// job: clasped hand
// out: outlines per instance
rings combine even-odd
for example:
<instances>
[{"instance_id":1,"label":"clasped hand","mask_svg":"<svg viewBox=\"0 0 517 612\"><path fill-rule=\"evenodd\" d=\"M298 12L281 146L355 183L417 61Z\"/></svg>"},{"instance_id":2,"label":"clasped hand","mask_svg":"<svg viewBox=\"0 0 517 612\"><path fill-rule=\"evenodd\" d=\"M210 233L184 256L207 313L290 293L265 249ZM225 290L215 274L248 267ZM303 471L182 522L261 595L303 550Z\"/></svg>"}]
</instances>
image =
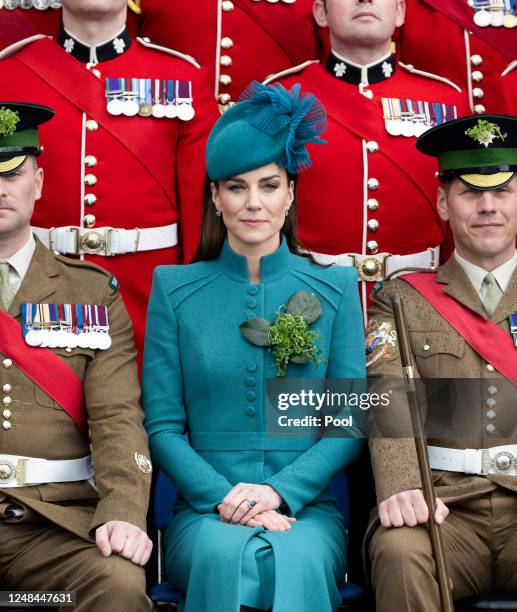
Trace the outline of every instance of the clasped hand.
<instances>
[{"instance_id":1,"label":"clasped hand","mask_svg":"<svg viewBox=\"0 0 517 612\"><path fill-rule=\"evenodd\" d=\"M239 483L229 492L218 507L221 520L228 523L253 527L262 526L267 529L280 531L290 529L292 524L296 519L284 515L275 511L282 505L282 498L271 486L246 483ZM255 505L250 506L250 501L256 501Z\"/></svg>"},{"instance_id":2,"label":"clasped hand","mask_svg":"<svg viewBox=\"0 0 517 612\"><path fill-rule=\"evenodd\" d=\"M96 529L96 543L102 555L108 557L113 553L118 554L137 565L144 566L147 562L150 556L153 546L152 542L144 531L137 527L129 523L122 521L110 521Z\"/></svg>"},{"instance_id":3,"label":"clasped hand","mask_svg":"<svg viewBox=\"0 0 517 612\"><path fill-rule=\"evenodd\" d=\"M399 527L406 526L413 527L427 522L429 518L429 514L428 507L422 492L420 489L412 489L395 494L380 503L378 508L381 525L385 528ZM449 513L447 506L437 497L434 518L435 522L439 525L443 523Z\"/></svg>"}]
</instances>

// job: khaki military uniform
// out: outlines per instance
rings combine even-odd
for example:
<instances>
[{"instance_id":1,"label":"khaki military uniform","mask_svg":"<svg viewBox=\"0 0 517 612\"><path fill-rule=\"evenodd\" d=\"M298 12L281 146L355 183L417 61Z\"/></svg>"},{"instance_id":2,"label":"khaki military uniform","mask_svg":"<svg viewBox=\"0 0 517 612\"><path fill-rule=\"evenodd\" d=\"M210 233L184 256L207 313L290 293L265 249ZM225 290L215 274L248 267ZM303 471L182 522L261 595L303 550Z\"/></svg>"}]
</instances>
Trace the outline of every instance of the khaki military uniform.
<instances>
[{"instance_id":1,"label":"khaki military uniform","mask_svg":"<svg viewBox=\"0 0 517 612\"><path fill-rule=\"evenodd\" d=\"M37 242L30 266L9 310L21 325L20 306L23 302L107 305L112 346L104 351L78 347L68 351L63 348L50 349L68 364L82 381L89 428L96 489L87 481L70 482L0 489L0 566L2 587L10 589L76 590L78 604L75 610L148 610L143 569L118 555L103 558L94 541L96 528L112 520L125 521L145 530L151 476L146 435L142 425L142 414L139 404L139 388L131 324L114 279L106 272L93 264L57 256ZM4 413L0 436L0 453L53 460L76 459L89 454L90 450L73 421L63 409L4 355L0 353L0 388L4 405L8 404L10 413Z\"/></svg>"},{"instance_id":2,"label":"khaki military uniform","mask_svg":"<svg viewBox=\"0 0 517 612\"><path fill-rule=\"evenodd\" d=\"M428 438L429 445L463 449L477 449L517 443L515 411L517 389L470 347L466 340L453 329L416 290L400 279L386 283L373 297L368 333L380 334L381 341L369 357L369 377L384 377L377 385L387 384L387 378L401 378L402 372L397 343L393 341L394 319L390 299L396 293L402 298L418 375L424 378L473 379L453 398L454 416L442 423L442 435ZM449 507L450 513L442 528L454 599L489 591L517 592L517 477L494 474L480 476L441 470L432 470L436 493ZM372 566L372 579L379 611L405 610L430 612L439 609L439 597L429 536L425 526L384 529L380 525L375 510L365 543ZM378 504L398 492L421 487L414 440L394 435L390 438L380 436L369 439ZM452 257L436 274L437 281L444 284L444 291L473 312L487 316L479 297L460 265ZM490 320L510 335L508 316L517 311L517 269ZM409 420L400 388L400 396L391 405L396 407L395 415L390 415L392 429L401 431Z\"/></svg>"}]
</instances>

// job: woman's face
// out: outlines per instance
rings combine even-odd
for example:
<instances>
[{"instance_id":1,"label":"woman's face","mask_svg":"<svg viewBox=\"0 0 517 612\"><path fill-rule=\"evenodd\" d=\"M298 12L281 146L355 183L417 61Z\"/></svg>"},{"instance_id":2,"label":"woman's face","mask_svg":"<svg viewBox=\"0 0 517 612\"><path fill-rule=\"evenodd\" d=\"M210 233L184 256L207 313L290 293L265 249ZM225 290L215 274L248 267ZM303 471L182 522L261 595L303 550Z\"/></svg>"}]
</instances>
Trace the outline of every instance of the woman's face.
<instances>
[{"instance_id":1,"label":"woman's face","mask_svg":"<svg viewBox=\"0 0 517 612\"><path fill-rule=\"evenodd\" d=\"M262 167L218 182L218 186L211 184L213 201L217 210L221 211L223 220L227 230L228 240L231 248L242 255L251 254L263 255L274 251L279 246L279 234L294 198L294 183L288 180L286 171L274 162Z\"/></svg>"}]
</instances>

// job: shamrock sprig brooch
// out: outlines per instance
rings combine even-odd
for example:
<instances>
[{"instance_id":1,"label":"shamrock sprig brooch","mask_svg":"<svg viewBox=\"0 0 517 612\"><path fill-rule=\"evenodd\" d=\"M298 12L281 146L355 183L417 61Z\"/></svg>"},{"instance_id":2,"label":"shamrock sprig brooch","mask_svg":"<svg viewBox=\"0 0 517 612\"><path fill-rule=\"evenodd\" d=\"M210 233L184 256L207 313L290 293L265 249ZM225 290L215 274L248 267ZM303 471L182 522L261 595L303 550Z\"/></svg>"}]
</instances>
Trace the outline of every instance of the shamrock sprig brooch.
<instances>
[{"instance_id":1,"label":"shamrock sprig brooch","mask_svg":"<svg viewBox=\"0 0 517 612\"><path fill-rule=\"evenodd\" d=\"M249 342L257 346L266 347L274 354L274 365L277 369L277 376L286 377L289 362L303 364L311 361L316 365L322 362L321 351L316 345L316 341L320 339L320 330L311 330L307 328L318 320L322 313L322 307L320 301L311 293L300 291L292 295L286 305L282 305L276 313L274 323L260 317L253 317L242 323L239 327L244 338Z\"/></svg>"}]
</instances>

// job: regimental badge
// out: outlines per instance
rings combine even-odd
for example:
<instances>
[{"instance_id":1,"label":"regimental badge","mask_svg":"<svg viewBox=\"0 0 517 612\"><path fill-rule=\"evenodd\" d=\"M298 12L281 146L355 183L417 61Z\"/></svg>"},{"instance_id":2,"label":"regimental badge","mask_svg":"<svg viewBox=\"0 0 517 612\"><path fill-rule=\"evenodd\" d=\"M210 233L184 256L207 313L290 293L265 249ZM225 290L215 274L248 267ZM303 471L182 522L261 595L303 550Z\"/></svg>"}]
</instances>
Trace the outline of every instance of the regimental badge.
<instances>
[{"instance_id":1,"label":"regimental badge","mask_svg":"<svg viewBox=\"0 0 517 612\"><path fill-rule=\"evenodd\" d=\"M109 286L115 293L119 291L119 287L120 287L118 279L113 275L112 275L109 280Z\"/></svg>"},{"instance_id":2,"label":"regimental badge","mask_svg":"<svg viewBox=\"0 0 517 612\"><path fill-rule=\"evenodd\" d=\"M70 350L78 347L103 350L109 349L112 343L109 331L108 313L106 305L78 304L37 304L25 303L20 306L23 323L23 336L28 345L34 347L63 348Z\"/></svg>"},{"instance_id":3,"label":"regimental badge","mask_svg":"<svg viewBox=\"0 0 517 612\"><path fill-rule=\"evenodd\" d=\"M396 332L390 322L382 322L372 319L369 324L366 331L365 338L366 365L367 369L382 358L392 358L396 356L397 340Z\"/></svg>"},{"instance_id":4,"label":"regimental badge","mask_svg":"<svg viewBox=\"0 0 517 612\"><path fill-rule=\"evenodd\" d=\"M496 139L501 139L503 142L506 138L508 134L502 134L500 127L496 124L484 119L479 119L476 125L465 131L465 134L486 148Z\"/></svg>"},{"instance_id":5,"label":"regimental badge","mask_svg":"<svg viewBox=\"0 0 517 612\"><path fill-rule=\"evenodd\" d=\"M517 17L515 13L515 0L468 0L468 4L474 9L473 20L474 24L480 27L500 27L513 28L517 26Z\"/></svg>"},{"instance_id":6,"label":"regimental badge","mask_svg":"<svg viewBox=\"0 0 517 612\"><path fill-rule=\"evenodd\" d=\"M152 474L152 463L146 456L138 452L134 452L134 459L139 470L146 474Z\"/></svg>"},{"instance_id":7,"label":"regimental badge","mask_svg":"<svg viewBox=\"0 0 517 612\"><path fill-rule=\"evenodd\" d=\"M382 103L383 115L386 131L393 136L418 137L430 128L440 124L457 118L457 109L455 105L444 104L439 102L418 101L409 99L387 98L382 97Z\"/></svg>"},{"instance_id":8,"label":"regimental badge","mask_svg":"<svg viewBox=\"0 0 517 612\"><path fill-rule=\"evenodd\" d=\"M106 82L106 106L108 113L115 116L119 115L164 118L178 118L183 121L190 121L195 115L193 104L192 81L130 78L121 78L107 77Z\"/></svg>"}]
</instances>

